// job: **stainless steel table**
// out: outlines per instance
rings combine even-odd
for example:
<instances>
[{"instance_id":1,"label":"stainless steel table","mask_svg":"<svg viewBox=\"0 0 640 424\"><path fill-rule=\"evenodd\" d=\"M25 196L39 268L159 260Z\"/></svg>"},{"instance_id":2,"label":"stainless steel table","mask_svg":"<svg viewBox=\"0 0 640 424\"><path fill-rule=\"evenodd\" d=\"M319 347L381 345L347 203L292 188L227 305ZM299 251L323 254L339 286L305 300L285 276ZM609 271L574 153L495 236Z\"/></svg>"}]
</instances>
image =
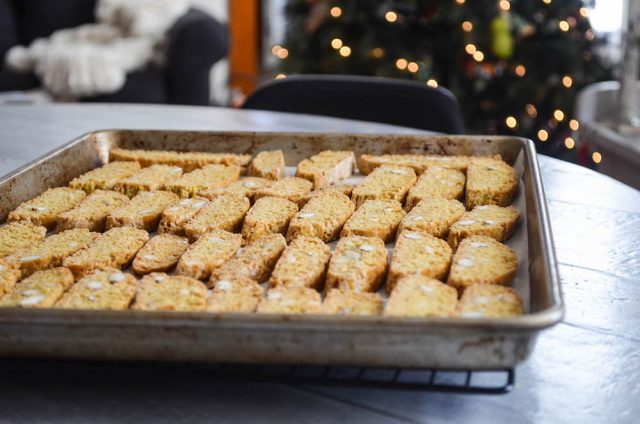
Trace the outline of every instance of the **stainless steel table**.
<instances>
[{"instance_id":1,"label":"stainless steel table","mask_svg":"<svg viewBox=\"0 0 640 424\"><path fill-rule=\"evenodd\" d=\"M130 367L118 364L63 364L8 360L0 360L0 422L157 422L282 422L311 423L344 422L528 422L545 423L640 422L640 192L584 168L541 156L540 161L551 216L567 311L565 322L542 334L532 358L516 370L516 388L507 395L469 395L360 388L328 387L218 380L197 368L165 373L162 369ZM105 105L49 105L41 106L0 106L0 176L82 133L92 130L117 127L171 129L321 131L336 132L416 132L410 129L328 118L211 108Z\"/></svg>"}]
</instances>

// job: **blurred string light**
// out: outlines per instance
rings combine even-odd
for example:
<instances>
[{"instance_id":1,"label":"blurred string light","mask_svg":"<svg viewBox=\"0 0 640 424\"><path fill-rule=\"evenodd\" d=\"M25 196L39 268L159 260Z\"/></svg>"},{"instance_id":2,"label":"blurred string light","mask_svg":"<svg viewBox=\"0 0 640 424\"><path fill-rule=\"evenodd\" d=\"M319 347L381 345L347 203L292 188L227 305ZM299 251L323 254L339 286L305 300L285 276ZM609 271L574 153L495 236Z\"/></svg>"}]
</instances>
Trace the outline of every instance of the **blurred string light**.
<instances>
[{"instance_id":1,"label":"blurred string light","mask_svg":"<svg viewBox=\"0 0 640 424\"><path fill-rule=\"evenodd\" d=\"M282 79L286 78L286 74L282 73L280 73L275 76L275 79Z\"/></svg>"},{"instance_id":2,"label":"blurred string light","mask_svg":"<svg viewBox=\"0 0 640 424\"><path fill-rule=\"evenodd\" d=\"M434 78L430 79L426 82L426 85L433 88L437 88L438 87L438 83Z\"/></svg>"},{"instance_id":3,"label":"blurred string light","mask_svg":"<svg viewBox=\"0 0 640 424\"><path fill-rule=\"evenodd\" d=\"M562 83L565 88L570 88L573 84L573 80L569 75L565 75L562 79Z\"/></svg>"},{"instance_id":4,"label":"blurred string light","mask_svg":"<svg viewBox=\"0 0 640 424\"><path fill-rule=\"evenodd\" d=\"M592 157L593 162L597 164L601 163L602 159L602 155L598 151L594 151L596 152L593 152Z\"/></svg>"},{"instance_id":5,"label":"blurred string light","mask_svg":"<svg viewBox=\"0 0 640 424\"><path fill-rule=\"evenodd\" d=\"M530 104L526 104L525 109L527 114L530 118L534 118L537 117L537 110L534 105Z\"/></svg>"},{"instance_id":6,"label":"blurred string light","mask_svg":"<svg viewBox=\"0 0 640 424\"><path fill-rule=\"evenodd\" d=\"M461 5L465 3L465 0L455 0L458 5Z\"/></svg>"},{"instance_id":7,"label":"blurred string light","mask_svg":"<svg viewBox=\"0 0 640 424\"><path fill-rule=\"evenodd\" d=\"M478 62L482 62L484 59L484 54L482 51L476 50L473 55L473 59L477 61Z\"/></svg>"},{"instance_id":8,"label":"blurred string light","mask_svg":"<svg viewBox=\"0 0 640 424\"><path fill-rule=\"evenodd\" d=\"M561 31L566 32L569 30L569 24L567 21L563 20L562 20L560 21L559 21L558 25Z\"/></svg>"},{"instance_id":9,"label":"blurred string light","mask_svg":"<svg viewBox=\"0 0 640 424\"><path fill-rule=\"evenodd\" d=\"M558 121L563 121L565 117L565 115L563 111L558 109L556 109L553 114L554 118Z\"/></svg>"},{"instance_id":10,"label":"blurred string light","mask_svg":"<svg viewBox=\"0 0 640 424\"><path fill-rule=\"evenodd\" d=\"M526 74L526 68L524 65L520 64L515 67L515 72L517 76L522 77Z\"/></svg>"},{"instance_id":11,"label":"blurred string light","mask_svg":"<svg viewBox=\"0 0 640 424\"><path fill-rule=\"evenodd\" d=\"M544 129L540 129L537 134L539 140L543 142L545 142L547 141L549 136L548 132Z\"/></svg>"},{"instance_id":12,"label":"blurred string light","mask_svg":"<svg viewBox=\"0 0 640 424\"><path fill-rule=\"evenodd\" d=\"M342 14L342 9L339 7L335 6L330 9L330 15L335 18L337 18L341 16Z\"/></svg>"},{"instance_id":13,"label":"blurred string light","mask_svg":"<svg viewBox=\"0 0 640 424\"><path fill-rule=\"evenodd\" d=\"M464 21L461 25L463 31L468 32L472 31L473 27L473 24L469 21Z\"/></svg>"},{"instance_id":14,"label":"blurred string light","mask_svg":"<svg viewBox=\"0 0 640 424\"><path fill-rule=\"evenodd\" d=\"M342 46L339 50L339 54L344 57L347 57L351 55L351 48L347 46Z\"/></svg>"},{"instance_id":15,"label":"blurred string light","mask_svg":"<svg viewBox=\"0 0 640 424\"><path fill-rule=\"evenodd\" d=\"M377 47L373 49L372 50L372 55L376 58L380 58L384 56L384 50L381 48Z\"/></svg>"},{"instance_id":16,"label":"blurred string light","mask_svg":"<svg viewBox=\"0 0 640 424\"><path fill-rule=\"evenodd\" d=\"M289 53L287 49L279 45L276 45L271 48L272 54L281 59L283 59L287 58Z\"/></svg>"},{"instance_id":17,"label":"blurred string light","mask_svg":"<svg viewBox=\"0 0 640 424\"><path fill-rule=\"evenodd\" d=\"M465 46L465 50L468 54L473 55L476 51L477 49L475 45L470 43Z\"/></svg>"},{"instance_id":18,"label":"blurred string light","mask_svg":"<svg viewBox=\"0 0 640 424\"><path fill-rule=\"evenodd\" d=\"M567 137L566 139L565 137L564 143L565 147L570 150L574 148L575 146L575 141L573 138L569 137Z\"/></svg>"},{"instance_id":19,"label":"blurred string light","mask_svg":"<svg viewBox=\"0 0 640 424\"><path fill-rule=\"evenodd\" d=\"M543 3L547 4L551 4L552 0L543 0Z\"/></svg>"},{"instance_id":20,"label":"blurred string light","mask_svg":"<svg viewBox=\"0 0 640 424\"><path fill-rule=\"evenodd\" d=\"M419 65L415 62L410 62L409 64L408 62L407 68L410 72L415 73L419 70Z\"/></svg>"},{"instance_id":21,"label":"blurred string light","mask_svg":"<svg viewBox=\"0 0 640 424\"><path fill-rule=\"evenodd\" d=\"M506 126L512 129L517 127L517 122L516 118L512 116L508 116L505 120Z\"/></svg>"},{"instance_id":22,"label":"blurred string light","mask_svg":"<svg viewBox=\"0 0 640 424\"><path fill-rule=\"evenodd\" d=\"M385 18L388 22L393 23L397 21L397 17L398 17L396 13L392 11L388 11L385 15Z\"/></svg>"},{"instance_id":23,"label":"blurred string light","mask_svg":"<svg viewBox=\"0 0 640 424\"><path fill-rule=\"evenodd\" d=\"M407 68L408 64L408 62L407 60L403 58L398 58L395 64L396 66L399 70L403 70Z\"/></svg>"},{"instance_id":24,"label":"blurred string light","mask_svg":"<svg viewBox=\"0 0 640 424\"><path fill-rule=\"evenodd\" d=\"M504 11L506 11L510 10L510 2L507 0L500 0L499 4L499 8Z\"/></svg>"},{"instance_id":25,"label":"blurred string light","mask_svg":"<svg viewBox=\"0 0 640 424\"><path fill-rule=\"evenodd\" d=\"M579 122L575 119L573 119L569 121L569 127L572 129L570 130L577 131L579 128Z\"/></svg>"},{"instance_id":26,"label":"blurred string light","mask_svg":"<svg viewBox=\"0 0 640 424\"><path fill-rule=\"evenodd\" d=\"M343 46L343 44L342 40L338 38L334 38L331 42L331 46L336 50Z\"/></svg>"}]
</instances>

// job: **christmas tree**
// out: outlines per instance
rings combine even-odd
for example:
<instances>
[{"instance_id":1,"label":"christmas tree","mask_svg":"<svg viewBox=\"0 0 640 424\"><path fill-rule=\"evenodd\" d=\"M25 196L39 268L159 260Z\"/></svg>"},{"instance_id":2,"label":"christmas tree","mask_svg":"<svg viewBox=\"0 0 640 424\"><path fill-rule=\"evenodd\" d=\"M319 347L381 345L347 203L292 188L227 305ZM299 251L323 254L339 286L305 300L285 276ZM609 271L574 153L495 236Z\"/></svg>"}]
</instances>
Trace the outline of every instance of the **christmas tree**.
<instances>
[{"instance_id":1,"label":"christmas tree","mask_svg":"<svg viewBox=\"0 0 640 424\"><path fill-rule=\"evenodd\" d=\"M575 160L576 142L574 134L580 123L571 116L577 91L586 85L611 78L611 69L594 53L598 42L589 22L586 2L579 0L408 0L386 1L354 0L290 0L286 5L287 31L284 44L273 48L272 52L280 59L277 78L290 73L321 73L370 75L410 79L432 86L442 85L452 91L460 103L469 133L518 135L534 139L540 152Z\"/></svg>"}]
</instances>

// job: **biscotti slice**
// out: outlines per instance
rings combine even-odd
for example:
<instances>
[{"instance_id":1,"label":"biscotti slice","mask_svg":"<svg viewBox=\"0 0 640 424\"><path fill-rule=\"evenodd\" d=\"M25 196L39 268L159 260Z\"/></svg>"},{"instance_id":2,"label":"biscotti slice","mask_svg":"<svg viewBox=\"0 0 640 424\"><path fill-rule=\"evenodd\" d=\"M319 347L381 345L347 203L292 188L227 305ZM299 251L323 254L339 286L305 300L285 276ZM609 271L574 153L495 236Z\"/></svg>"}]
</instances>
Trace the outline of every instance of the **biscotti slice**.
<instances>
[{"instance_id":1,"label":"biscotti slice","mask_svg":"<svg viewBox=\"0 0 640 424\"><path fill-rule=\"evenodd\" d=\"M448 317L454 315L458 302L457 295L457 291L453 288L435 279L420 275L412 275L399 279L387 302L383 315L387 316L408 317Z\"/></svg>"},{"instance_id":2,"label":"biscotti slice","mask_svg":"<svg viewBox=\"0 0 640 424\"><path fill-rule=\"evenodd\" d=\"M265 197L257 200L248 212L245 217L242 229L242 234L245 241L249 243L266 235L273 234L286 234L289 223L298 210L297 204L282 198L272 197Z\"/></svg>"},{"instance_id":3,"label":"biscotti slice","mask_svg":"<svg viewBox=\"0 0 640 424\"><path fill-rule=\"evenodd\" d=\"M381 315L383 308L383 301L380 295L376 293L345 291L332 289L327 294L322 305L322 312L326 314L353 315Z\"/></svg>"},{"instance_id":4,"label":"biscotti slice","mask_svg":"<svg viewBox=\"0 0 640 424\"><path fill-rule=\"evenodd\" d=\"M255 311L263 295L264 290L260 285L253 280L248 278L235 278L232 280L219 280L213 289L211 295L207 300L207 305L206 310L209 312L242 312L247 313Z\"/></svg>"},{"instance_id":5,"label":"biscotti slice","mask_svg":"<svg viewBox=\"0 0 640 424\"><path fill-rule=\"evenodd\" d=\"M180 200L175 194L167 191L153 191L149 192L141 192L134 197L131 201L110 213L105 224L107 229L126 226L144 229L148 231L155 231L158 227L161 216L164 210L176 204Z\"/></svg>"},{"instance_id":6,"label":"biscotti slice","mask_svg":"<svg viewBox=\"0 0 640 424\"><path fill-rule=\"evenodd\" d=\"M182 198L187 198L196 196L201 191L208 189L225 187L238 179L240 175L240 167L233 165L230 166L218 164L212 164L199 169L194 170L173 181L164 184L163 189L173 192Z\"/></svg>"},{"instance_id":7,"label":"biscotti slice","mask_svg":"<svg viewBox=\"0 0 640 424\"><path fill-rule=\"evenodd\" d=\"M299 236L293 240L285 250L276 264L269 281L270 287L275 287L281 285L289 287L308 287L320 290L323 285L327 267L331 254L330 248L321 240L315 237Z\"/></svg>"},{"instance_id":8,"label":"biscotti slice","mask_svg":"<svg viewBox=\"0 0 640 424\"><path fill-rule=\"evenodd\" d=\"M0 307L48 308L52 306L63 294L67 290L72 286L74 281L72 273L66 268L59 267L36 272L20 282L2 298L0 298Z\"/></svg>"},{"instance_id":9,"label":"biscotti slice","mask_svg":"<svg viewBox=\"0 0 640 424\"><path fill-rule=\"evenodd\" d=\"M452 248L456 249L461 240L472 235L482 235L494 238L498 241L503 241L511 237L516 228L519 217L519 211L512 207L502 207L494 205L476 206L473 210L465 212L460 219L451 226L448 237L448 241Z\"/></svg>"},{"instance_id":10,"label":"biscotti slice","mask_svg":"<svg viewBox=\"0 0 640 424\"><path fill-rule=\"evenodd\" d=\"M191 219L184 226L186 235L193 241L206 233L215 230L222 230L234 232L239 230L246 214L250 208L250 201L245 197L233 195L223 195L212 200L205 206Z\"/></svg>"},{"instance_id":11,"label":"biscotti slice","mask_svg":"<svg viewBox=\"0 0 640 424\"><path fill-rule=\"evenodd\" d=\"M494 284L507 285L511 283L515 277L518 264L517 254L509 247L489 237L483 236L472 236L462 240L453 258L450 272L447 280L448 284L456 288L460 291L469 286L476 284Z\"/></svg>"},{"instance_id":12,"label":"biscotti slice","mask_svg":"<svg viewBox=\"0 0 640 424\"><path fill-rule=\"evenodd\" d=\"M144 245L137 254L133 261L132 266L133 271L139 274L146 274L152 272L163 272L172 269L178 262L183 253L188 249L189 245L187 238L171 234L160 234L155 236Z\"/></svg>"},{"instance_id":13,"label":"biscotti slice","mask_svg":"<svg viewBox=\"0 0 640 424\"><path fill-rule=\"evenodd\" d=\"M523 304L522 300L514 290L510 288L498 285L488 284L475 284L465 289L458 304L456 316L467 318L498 318L518 316L523 314Z\"/></svg>"},{"instance_id":14,"label":"biscotti slice","mask_svg":"<svg viewBox=\"0 0 640 424\"><path fill-rule=\"evenodd\" d=\"M425 199L434 199L436 198L460 200L464 194L465 182L465 175L459 170L440 167L430 167L419 177L416 183L408 193L405 207L408 212L421 201Z\"/></svg>"},{"instance_id":15,"label":"biscotti slice","mask_svg":"<svg viewBox=\"0 0 640 424\"><path fill-rule=\"evenodd\" d=\"M442 280L446 277L451 263L452 251L451 247L443 240L437 238L429 234L410 231L402 231L398 236L392 255L386 287L387 293L392 293L397 282L400 278L416 274Z\"/></svg>"},{"instance_id":16,"label":"biscotti slice","mask_svg":"<svg viewBox=\"0 0 640 424\"><path fill-rule=\"evenodd\" d=\"M176 166L164 165L151 165L131 176L120 180L114 186L114 191L122 193L131 198L142 191L153 191L161 189L163 185L181 177L182 175L182 168Z\"/></svg>"},{"instance_id":17,"label":"biscotti slice","mask_svg":"<svg viewBox=\"0 0 640 424\"><path fill-rule=\"evenodd\" d=\"M264 178L270 180L278 180L284 177L285 173L285 162L283 152L279 149L274 151L267 151L259 152L253 159L248 169L247 175L251 176Z\"/></svg>"},{"instance_id":18,"label":"biscotti slice","mask_svg":"<svg viewBox=\"0 0 640 424\"><path fill-rule=\"evenodd\" d=\"M74 208L59 215L56 228L58 232L75 228L84 228L93 231L99 232L104 231L108 215L112 212L129 202L129 198L126 195L112 191L99 190L95 190L78 205Z\"/></svg>"},{"instance_id":19,"label":"biscotti slice","mask_svg":"<svg viewBox=\"0 0 640 424\"><path fill-rule=\"evenodd\" d=\"M33 247L17 252L7 257L6 260L14 262L21 271L23 276L26 277L36 271L54 267L58 267L62 265L64 259L88 245L99 236L99 233L91 232L88 229L82 228L65 231L52 235Z\"/></svg>"},{"instance_id":20,"label":"biscotti slice","mask_svg":"<svg viewBox=\"0 0 640 424\"><path fill-rule=\"evenodd\" d=\"M200 196L209 199L213 199L218 196L227 194L243 196L247 197L252 203L255 201L257 191L271 186L274 182L264 178L254 177L245 177L238 180L225 187L204 190L199 193Z\"/></svg>"},{"instance_id":21,"label":"biscotti slice","mask_svg":"<svg viewBox=\"0 0 640 424\"><path fill-rule=\"evenodd\" d=\"M336 191L341 193L345 195L350 198L355 185L351 184L337 184L335 185L328 186L322 189L313 190L308 193L300 200L299 204L305 204L311 199L323 193L330 191Z\"/></svg>"},{"instance_id":22,"label":"biscotti slice","mask_svg":"<svg viewBox=\"0 0 640 424\"><path fill-rule=\"evenodd\" d=\"M127 161L134 161L140 163L144 168L156 164L161 164L181 167L185 173L210 164L236 165L245 168L251 160L251 155L246 155L226 153L186 152L151 150L133 150L117 148L112 148L110 151L110 160Z\"/></svg>"},{"instance_id":23,"label":"biscotti slice","mask_svg":"<svg viewBox=\"0 0 640 424\"><path fill-rule=\"evenodd\" d=\"M314 197L291 219L287 233L287 240L291 241L300 235L317 237L326 242L333 240L339 237L340 232L345 223L353 213L355 208L354 205L348 197L338 191L326 191Z\"/></svg>"},{"instance_id":24,"label":"biscotti slice","mask_svg":"<svg viewBox=\"0 0 640 424\"><path fill-rule=\"evenodd\" d=\"M185 236L185 232L184 228L188 221L192 219L201 209L209 203L207 199L200 197L192 197L194 198L182 199L176 204L164 210L162 214L158 227L158 233L170 233L181 236Z\"/></svg>"},{"instance_id":25,"label":"biscotti slice","mask_svg":"<svg viewBox=\"0 0 640 424\"><path fill-rule=\"evenodd\" d=\"M353 235L376 237L380 238L385 242L390 242L395 236L396 231L401 221L406 214L402 208L401 203L395 200L366 200L355 212L349 219L344 226L341 233L341 237L347 237Z\"/></svg>"},{"instance_id":26,"label":"biscotti slice","mask_svg":"<svg viewBox=\"0 0 640 424\"><path fill-rule=\"evenodd\" d=\"M0 227L0 258L33 246L44 239L47 231L45 227L33 224L27 221L12 222Z\"/></svg>"},{"instance_id":27,"label":"biscotti slice","mask_svg":"<svg viewBox=\"0 0 640 424\"><path fill-rule=\"evenodd\" d=\"M322 311L320 294L316 290L305 287L290 287L280 286L268 290L266 297L262 298L257 308L257 313L301 314L320 314Z\"/></svg>"},{"instance_id":28,"label":"biscotti slice","mask_svg":"<svg viewBox=\"0 0 640 424\"><path fill-rule=\"evenodd\" d=\"M54 306L55 308L66 309L114 310L123 310L128 309L136 293L136 280L134 276L116 269L107 269L103 270L97 270L82 278L70 288Z\"/></svg>"},{"instance_id":29,"label":"biscotti slice","mask_svg":"<svg viewBox=\"0 0 640 424\"><path fill-rule=\"evenodd\" d=\"M271 234L256 240L247 246L238 250L233 258L220 267L213 270L209 283L209 287L214 287L219 280L232 280L236 278L250 278L257 282L262 283L268 279L276 263L284 250L287 246L284 237L280 234Z\"/></svg>"},{"instance_id":30,"label":"biscotti slice","mask_svg":"<svg viewBox=\"0 0 640 424\"><path fill-rule=\"evenodd\" d=\"M366 177L363 182L354 188L352 194L352 198L358 208L366 200L377 200L384 199L395 200L402 203L410 189L416 181L416 175L413 169L408 167L394 166L385 165L377 168Z\"/></svg>"},{"instance_id":31,"label":"biscotti slice","mask_svg":"<svg viewBox=\"0 0 640 424\"><path fill-rule=\"evenodd\" d=\"M68 185L72 188L84 190L88 194L98 189L105 190L112 190L118 180L131 176L141 169L140 164L136 162L126 162L116 161L105 164L101 167L88 172L72 180Z\"/></svg>"},{"instance_id":32,"label":"biscotti slice","mask_svg":"<svg viewBox=\"0 0 640 424\"><path fill-rule=\"evenodd\" d=\"M242 238L240 234L235 234L221 230L215 230L201 236L195 243L191 245L185 253L181 256L176 269L177 274L184 275L194 278L203 280L208 279L213 270L221 266L231 258L241 246Z\"/></svg>"},{"instance_id":33,"label":"biscotti slice","mask_svg":"<svg viewBox=\"0 0 640 424\"><path fill-rule=\"evenodd\" d=\"M321 189L333 184L337 183L344 179L348 178L352 175L355 164L355 156L353 152L349 151L333 151L327 150L319 153L307 159L302 160L297 167L296 176L311 181L314 185L314 189Z\"/></svg>"},{"instance_id":34,"label":"biscotti slice","mask_svg":"<svg viewBox=\"0 0 640 424\"><path fill-rule=\"evenodd\" d=\"M21 273L14 263L8 262L0 259L0 298L3 296L13 288L18 280L21 276Z\"/></svg>"},{"instance_id":35,"label":"biscotti slice","mask_svg":"<svg viewBox=\"0 0 640 424\"><path fill-rule=\"evenodd\" d=\"M311 182L301 178L295 177L284 177L268 187L258 189L255 195L255 199L263 197L280 197L291 201L297 204L300 208L308 201L308 194L312 189L313 185Z\"/></svg>"},{"instance_id":36,"label":"biscotti slice","mask_svg":"<svg viewBox=\"0 0 640 424\"><path fill-rule=\"evenodd\" d=\"M445 238L450 228L465 212L464 205L455 199L432 198L421 201L406 215L400 224L398 232L405 230L427 233L439 238Z\"/></svg>"},{"instance_id":37,"label":"biscotti slice","mask_svg":"<svg viewBox=\"0 0 640 424\"><path fill-rule=\"evenodd\" d=\"M431 155L409 154L392 154L375 156L367 154L362 154L358 161L358 167L361 174L367 175L378 167L386 165L404 166L413 168L416 173L421 174L431 167L444 167L458 170L465 173L469 165L476 157L470 156L449 156ZM498 158L501 156L497 155L492 157Z\"/></svg>"},{"instance_id":38,"label":"biscotti slice","mask_svg":"<svg viewBox=\"0 0 640 424\"><path fill-rule=\"evenodd\" d=\"M471 162L467 171L467 180L465 201L467 209L472 209L476 206L483 205L487 205L510 206L518 186L518 178L513 167L499 159L485 158L478 158Z\"/></svg>"},{"instance_id":39,"label":"biscotti slice","mask_svg":"<svg viewBox=\"0 0 640 424\"><path fill-rule=\"evenodd\" d=\"M387 266L387 252L381 239L373 237L355 236L340 239L328 266L325 291L335 288L342 290L361 292L372 292L377 290L384 278Z\"/></svg>"},{"instance_id":40,"label":"biscotti slice","mask_svg":"<svg viewBox=\"0 0 640 424\"><path fill-rule=\"evenodd\" d=\"M69 210L76 206L86 197L86 193L82 190L65 187L56 187L58 188L49 189L35 198L23 203L8 215L8 222L17 221L28 221L34 224L43 226L50 230L54 228L57 222L59 214Z\"/></svg>"},{"instance_id":41,"label":"biscotti slice","mask_svg":"<svg viewBox=\"0 0 640 424\"><path fill-rule=\"evenodd\" d=\"M147 232L143 230L131 227L118 227L109 230L99 236L85 248L66 258L63 262L63 266L70 269L75 277L78 278L96 269L111 268L120 268L130 262L136 254L148 240L149 236Z\"/></svg>"},{"instance_id":42,"label":"biscotti slice","mask_svg":"<svg viewBox=\"0 0 640 424\"><path fill-rule=\"evenodd\" d=\"M139 283L135 301L132 307L135 310L158 311L201 311L205 309L207 294L207 290L203 283L195 279L189 277L177 275L168 275L164 273L152 273L142 278Z\"/></svg>"}]
</instances>

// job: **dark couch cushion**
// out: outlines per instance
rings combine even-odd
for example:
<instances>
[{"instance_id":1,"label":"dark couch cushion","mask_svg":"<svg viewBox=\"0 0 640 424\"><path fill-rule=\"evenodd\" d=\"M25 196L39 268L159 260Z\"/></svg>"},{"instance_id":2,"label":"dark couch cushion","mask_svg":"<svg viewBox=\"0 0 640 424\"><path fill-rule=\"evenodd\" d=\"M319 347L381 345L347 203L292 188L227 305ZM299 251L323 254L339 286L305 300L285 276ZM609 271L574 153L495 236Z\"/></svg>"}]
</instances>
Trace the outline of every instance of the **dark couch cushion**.
<instances>
[{"instance_id":1,"label":"dark couch cushion","mask_svg":"<svg viewBox=\"0 0 640 424\"><path fill-rule=\"evenodd\" d=\"M154 65L150 65L142 69L136 70L128 73L125 84L118 92L114 93L101 95L94 97L81 99L81 101L88 102L129 103L167 103L165 76L162 69Z\"/></svg>"},{"instance_id":2,"label":"dark couch cushion","mask_svg":"<svg viewBox=\"0 0 640 424\"><path fill-rule=\"evenodd\" d=\"M6 52L9 48L19 43L19 37L15 19L15 16L12 3L8 0L0 0L0 63L2 62Z\"/></svg>"}]
</instances>

